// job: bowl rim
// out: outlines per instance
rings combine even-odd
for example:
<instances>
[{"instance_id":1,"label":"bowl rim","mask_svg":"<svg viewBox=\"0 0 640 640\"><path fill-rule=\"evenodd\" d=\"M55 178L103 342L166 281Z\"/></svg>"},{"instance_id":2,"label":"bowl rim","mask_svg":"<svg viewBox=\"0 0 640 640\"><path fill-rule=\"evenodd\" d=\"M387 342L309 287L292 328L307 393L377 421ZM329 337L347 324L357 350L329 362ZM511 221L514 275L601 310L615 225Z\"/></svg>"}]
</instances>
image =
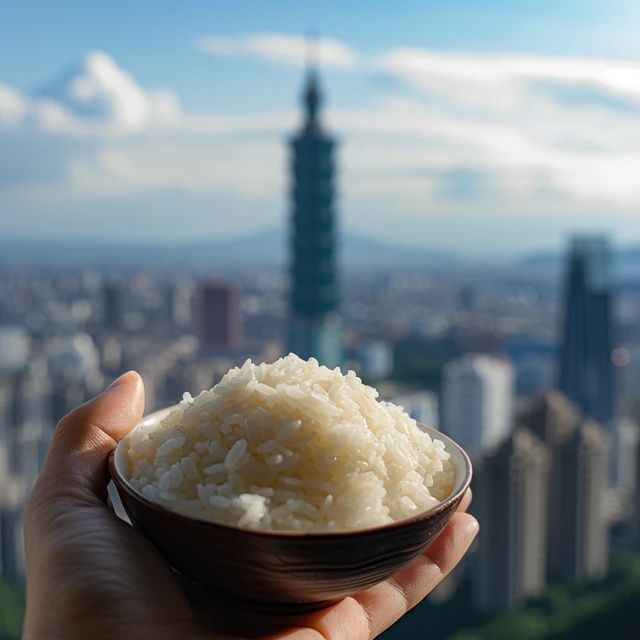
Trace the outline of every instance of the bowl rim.
<instances>
[{"instance_id":1,"label":"bowl rim","mask_svg":"<svg viewBox=\"0 0 640 640\"><path fill-rule=\"evenodd\" d=\"M221 529L225 531L272 539L324 539L368 535L389 532L407 527L438 515L450 509L453 504L460 501L469 487L473 474L472 464L468 454L458 443L433 427L417 422L418 426L432 437L436 437L444 442L446 450L455 449L464 464L464 474L457 487L443 501L431 508L408 518L381 525L355 529L347 529L323 531L269 530L242 528L184 514L170 509L147 498L132 485L121 473L116 464L115 457L117 449L125 442L126 436L121 439L110 453L108 463L110 475L117 488L121 489L148 508L167 516ZM153 412L143 417L134 429L142 423L155 418L160 414L167 415L171 410L180 405L174 405Z\"/></svg>"}]
</instances>

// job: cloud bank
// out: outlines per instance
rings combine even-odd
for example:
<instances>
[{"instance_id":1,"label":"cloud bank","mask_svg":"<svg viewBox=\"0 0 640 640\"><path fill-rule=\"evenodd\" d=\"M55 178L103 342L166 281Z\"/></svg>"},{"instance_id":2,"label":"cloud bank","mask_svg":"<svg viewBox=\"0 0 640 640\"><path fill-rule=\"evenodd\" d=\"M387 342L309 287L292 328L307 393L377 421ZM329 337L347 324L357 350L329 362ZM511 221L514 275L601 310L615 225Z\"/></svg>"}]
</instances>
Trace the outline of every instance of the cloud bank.
<instances>
[{"instance_id":1,"label":"cloud bank","mask_svg":"<svg viewBox=\"0 0 640 640\"><path fill-rule=\"evenodd\" d=\"M325 116L330 129L340 135L340 209L348 225L411 241L420 229L447 242L460 220L494 220L493 236L517 220L523 229L538 220L539 238L562 217L562 228L602 222L601 212L628 221L640 206L640 182L635 178L640 161L640 63L601 59L436 51L399 47L368 56L337 40L323 39L321 47L322 66L338 69L371 84L371 97L346 108L328 87L331 107ZM44 220L46 206L61 211L76 210L77 199L102 203L118 199L122 221L146 198L150 205L146 218L167 192L171 202L210 202L211 233L223 217L226 231L240 230L280 223L287 208L287 151L283 140L300 122L293 94L290 107L265 112L258 105L248 114L226 112L195 114L184 111L172 90L144 88L105 52L95 51L29 96L0 83L0 145L11 152L0 157L0 211L34 211L34 220ZM305 39L281 34L255 34L239 37L208 36L199 42L202 51L221 58L240 57L288 68L303 64ZM21 227L0 212L0 224L11 230ZM508 245L508 240L487 240L487 246ZM200 210L192 220L204 218Z\"/></svg>"},{"instance_id":2,"label":"cloud bank","mask_svg":"<svg viewBox=\"0 0 640 640\"><path fill-rule=\"evenodd\" d=\"M198 46L204 52L215 56L234 57L244 57L283 66L297 68L302 66L306 60L308 48L311 47L320 64L325 68L352 69L358 66L358 57L355 51L346 44L333 38L325 37L319 38L317 43L310 44L305 38L295 35L271 33L263 33L237 37L230 37L218 35L205 36L198 40Z\"/></svg>"}]
</instances>

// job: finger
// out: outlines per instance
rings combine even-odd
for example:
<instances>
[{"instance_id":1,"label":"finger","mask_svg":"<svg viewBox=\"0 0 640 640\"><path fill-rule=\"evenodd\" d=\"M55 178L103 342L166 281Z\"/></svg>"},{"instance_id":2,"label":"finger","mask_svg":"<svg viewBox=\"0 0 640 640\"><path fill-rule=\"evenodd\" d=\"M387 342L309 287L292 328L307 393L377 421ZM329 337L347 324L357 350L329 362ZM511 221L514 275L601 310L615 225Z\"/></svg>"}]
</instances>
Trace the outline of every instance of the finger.
<instances>
[{"instance_id":1,"label":"finger","mask_svg":"<svg viewBox=\"0 0 640 640\"><path fill-rule=\"evenodd\" d=\"M470 514L456 512L439 536L425 552L386 581L345 600L331 608L313 615L306 625L319 633L322 638L363 640L376 637L422 600L459 562L479 531L478 523Z\"/></svg>"},{"instance_id":2,"label":"finger","mask_svg":"<svg viewBox=\"0 0 640 640\"><path fill-rule=\"evenodd\" d=\"M132 371L121 376L97 397L77 408L63 418L56 428L42 471L34 492L46 492L54 488L58 491L73 490L74 495L102 499L108 482L107 458L117 443L141 418L144 406L144 388L140 376Z\"/></svg>"}]
</instances>

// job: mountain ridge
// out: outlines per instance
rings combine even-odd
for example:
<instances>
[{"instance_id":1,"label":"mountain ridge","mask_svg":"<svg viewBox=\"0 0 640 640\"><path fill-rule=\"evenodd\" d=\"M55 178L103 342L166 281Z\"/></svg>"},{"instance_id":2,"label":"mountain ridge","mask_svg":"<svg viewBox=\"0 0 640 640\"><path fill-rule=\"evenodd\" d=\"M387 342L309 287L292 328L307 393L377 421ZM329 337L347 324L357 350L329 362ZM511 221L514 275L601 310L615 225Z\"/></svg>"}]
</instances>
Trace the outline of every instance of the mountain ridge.
<instances>
[{"instance_id":1,"label":"mountain ridge","mask_svg":"<svg viewBox=\"0 0 640 640\"><path fill-rule=\"evenodd\" d=\"M19 262L33 264L97 264L113 261L126 265L137 264L161 260L167 262L192 266L220 266L235 267L247 265L282 267L286 264L288 240L284 229L269 229L241 236L176 243L152 243L141 241L102 241L77 239L38 241L14 239L0 239L0 262ZM455 252L437 248L406 247L363 235L348 232L341 235L338 244L339 259L346 267L365 268L391 266L440 266L457 263L460 257Z\"/></svg>"}]
</instances>

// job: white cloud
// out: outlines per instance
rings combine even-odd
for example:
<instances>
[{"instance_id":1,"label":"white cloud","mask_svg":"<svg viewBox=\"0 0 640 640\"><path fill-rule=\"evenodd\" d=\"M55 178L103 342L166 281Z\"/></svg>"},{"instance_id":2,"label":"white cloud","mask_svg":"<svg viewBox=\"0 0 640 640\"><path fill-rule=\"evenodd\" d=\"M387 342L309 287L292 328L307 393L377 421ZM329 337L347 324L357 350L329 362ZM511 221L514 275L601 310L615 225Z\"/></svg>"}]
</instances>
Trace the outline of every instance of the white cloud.
<instances>
[{"instance_id":1,"label":"white cloud","mask_svg":"<svg viewBox=\"0 0 640 640\"><path fill-rule=\"evenodd\" d=\"M0 84L0 126L4 126L8 127L17 125L22 121L25 116L27 108L25 99L17 92L7 86Z\"/></svg>"},{"instance_id":2,"label":"white cloud","mask_svg":"<svg viewBox=\"0 0 640 640\"><path fill-rule=\"evenodd\" d=\"M496 201L496 207L505 202L515 210L524 208L534 198L551 207L555 202L576 213L584 206L617 206L640 202L640 186L634 178L634 168L640 161L640 63L609 60L496 54L447 53L416 49L395 49L377 58L375 67L412 91L411 97L392 106L402 124L436 137L445 145L445 152L425 153L425 170L430 164L434 172L448 167L460 176L473 167L491 177L499 192L466 190L474 207L483 199ZM439 159L446 166L433 166ZM460 181L460 194L466 192ZM420 118L430 121L421 125Z\"/></svg>"},{"instance_id":3,"label":"white cloud","mask_svg":"<svg viewBox=\"0 0 640 640\"><path fill-rule=\"evenodd\" d=\"M411 48L398 48L385 53L376 60L376 67L421 92L454 101L458 107L484 107L494 112L522 108L528 100L545 98L568 105L640 110L640 63L600 59L525 55L442 52Z\"/></svg>"},{"instance_id":4,"label":"white cloud","mask_svg":"<svg viewBox=\"0 0 640 640\"><path fill-rule=\"evenodd\" d=\"M419 220L456 219L488 216L508 222L557 215L581 224L587 211L627 216L640 208L640 185L636 175L640 160L640 65L632 62L535 56L441 53L424 50L395 49L368 61L347 49L348 55L334 57L334 64L358 73L381 72L395 82L371 83L372 98L357 106L341 108L342 97L327 86L330 108L322 115L339 138L339 174L340 210L349 224L413 235ZM10 199L31 198L36 192L44 203L57 202L63 210L73 198L132 198L156 202L166 190L192 201L238 201L245 211L260 211L263 224L281 222L287 206L286 135L299 125L300 115L294 90L288 108L264 112L258 104L252 112L182 113L173 94L145 89L105 54L93 53L35 96L27 96L0 84L0 144L7 152L0 159L0 210L10 211ZM300 64L305 41L286 36L282 48L257 37L217 41L219 54L262 56L273 62ZM233 227L236 211L224 224Z\"/></svg>"},{"instance_id":5,"label":"white cloud","mask_svg":"<svg viewBox=\"0 0 640 640\"><path fill-rule=\"evenodd\" d=\"M204 36L198 40L198 45L201 50L212 55L228 57L245 57L280 65L297 68L303 65L305 61L308 43L305 38L293 35L272 33L261 33L244 36L232 37L217 35ZM313 46L321 66L326 68L353 69L358 65L358 58L354 50L341 41L328 37L321 37Z\"/></svg>"},{"instance_id":6,"label":"white cloud","mask_svg":"<svg viewBox=\"0 0 640 640\"><path fill-rule=\"evenodd\" d=\"M119 67L109 55L101 51L94 51L87 54L80 63L68 69L33 96L23 95L7 87L0 85L0 125L11 128L22 126L30 129L85 134L128 133L141 130L150 126L176 122L181 114L176 96L168 90L146 91L138 85L131 75Z\"/></svg>"}]
</instances>

